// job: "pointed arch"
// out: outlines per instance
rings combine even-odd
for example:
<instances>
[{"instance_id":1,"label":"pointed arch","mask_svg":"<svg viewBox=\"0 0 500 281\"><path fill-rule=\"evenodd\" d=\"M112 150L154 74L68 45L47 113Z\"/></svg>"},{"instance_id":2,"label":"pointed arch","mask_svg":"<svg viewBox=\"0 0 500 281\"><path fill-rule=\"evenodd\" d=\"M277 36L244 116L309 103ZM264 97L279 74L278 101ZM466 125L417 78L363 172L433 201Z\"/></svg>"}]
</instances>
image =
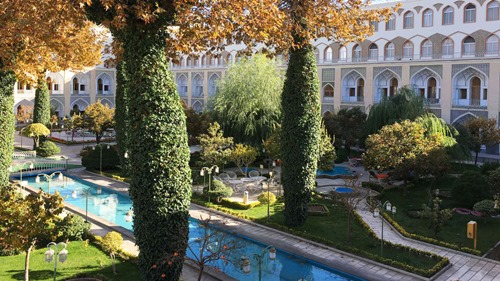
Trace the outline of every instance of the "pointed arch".
<instances>
[{"instance_id":1,"label":"pointed arch","mask_svg":"<svg viewBox=\"0 0 500 281\"><path fill-rule=\"evenodd\" d=\"M333 102L334 94L334 87L332 84L328 83L324 85L322 89L323 95L323 101Z\"/></svg>"},{"instance_id":2,"label":"pointed arch","mask_svg":"<svg viewBox=\"0 0 500 281\"><path fill-rule=\"evenodd\" d=\"M333 53L331 47L328 46L324 51L324 61L327 62L332 62L333 58Z\"/></svg>"},{"instance_id":3,"label":"pointed arch","mask_svg":"<svg viewBox=\"0 0 500 281\"><path fill-rule=\"evenodd\" d=\"M454 119L451 123L453 125L461 124L462 125L466 122L471 119L479 118L480 117L470 112L466 112L466 113L460 115Z\"/></svg>"},{"instance_id":4,"label":"pointed arch","mask_svg":"<svg viewBox=\"0 0 500 281\"><path fill-rule=\"evenodd\" d=\"M72 81L72 94L77 95L88 94L89 88L88 90L89 84L89 80L88 75L87 75L83 73L78 73L73 76Z\"/></svg>"},{"instance_id":5,"label":"pointed arch","mask_svg":"<svg viewBox=\"0 0 500 281\"><path fill-rule=\"evenodd\" d=\"M187 86L188 80L186 76L187 75L181 74L177 77L177 84L179 95L182 97L187 97Z\"/></svg>"},{"instance_id":6,"label":"pointed arch","mask_svg":"<svg viewBox=\"0 0 500 281\"><path fill-rule=\"evenodd\" d=\"M372 43L369 47L369 60L374 60L374 61L378 60L378 47L376 43Z\"/></svg>"},{"instance_id":7,"label":"pointed arch","mask_svg":"<svg viewBox=\"0 0 500 281\"><path fill-rule=\"evenodd\" d=\"M441 92L441 78L439 74L429 68L425 67L413 75L410 80L412 87L416 93L426 100L430 104L439 104Z\"/></svg>"},{"instance_id":8,"label":"pointed arch","mask_svg":"<svg viewBox=\"0 0 500 281\"><path fill-rule=\"evenodd\" d=\"M204 107L202 102L199 100L195 100L197 101L194 101L191 107L197 112L201 112L203 111L203 107Z\"/></svg>"},{"instance_id":9,"label":"pointed arch","mask_svg":"<svg viewBox=\"0 0 500 281\"><path fill-rule=\"evenodd\" d=\"M51 91L51 94L62 94L63 92L64 80L61 74L59 73L54 73L51 72L47 73L47 79L50 78L51 82L51 84L49 88L49 91Z\"/></svg>"},{"instance_id":10,"label":"pointed arch","mask_svg":"<svg viewBox=\"0 0 500 281\"><path fill-rule=\"evenodd\" d=\"M192 97L202 97L203 95L203 77L199 74L197 74L193 77L192 82Z\"/></svg>"},{"instance_id":11,"label":"pointed arch","mask_svg":"<svg viewBox=\"0 0 500 281\"><path fill-rule=\"evenodd\" d=\"M108 95L112 94L113 83L113 79L112 78L109 74L105 73L101 73L97 78L96 80L96 84L97 94L102 95Z\"/></svg>"},{"instance_id":12,"label":"pointed arch","mask_svg":"<svg viewBox=\"0 0 500 281\"><path fill-rule=\"evenodd\" d=\"M79 98L72 102L71 107L73 109L74 109L76 105L80 111L84 111L89 104L87 101L81 98Z\"/></svg>"},{"instance_id":13,"label":"pointed arch","mask_svg":"<svg viewBox=\"0 0 500 281\"><path fill-rule=\"evenodd\" d=\"M342 90L342 101L347 102L363 102L364 93L365 77L355 70L353 70L344 76L342 84L343 85Z\"/></svg>"},{"instance_id":14,"label":"pointed arch","mask_svg":"<svg viewBox=\"0 0 500 281\"><path fill-rule=\"evenodd\" d=\"M486 45L485 47L486 51L486 55L493 56L498 56L499 52L499 38L497 35L493 34L486 38Z\"/></svg>"},{"instance_id":15,"label":"pointed arch","mask_svg":"<svg viewBox=\"0 0 500 281\"><path fill-rule=\"evenodd\" d=\"M56 99L51 99L50 102L51 107L55 108L56 114L59 117L64 117L65 110L64 109L64 104L60 101Z\"/></svg>"},{"instance_id":16,"label":"pointed arch","mask_svg":"<svg viewBox=\"0 0 500 281\"><path fill-rule=\"evenodd\" d=\"M394 72L390 69L386 69L377 75L374 80L374 94L375 102L378 102L384 97L394 96L396 93L400 83L401 78Z\"/></svg>"},{"instance_id":17,"label":"pointed arch","mask_svg":"<svg viewBox=\"0 0 500 281\"><path fill-rule=\"evenodd\" d=\"M455 74L452 80L453 90L453 105L458 106L476 106L483 107L487 106L487 98L488 80L488 76L484 73L478 69L473 67L468 67Z\"/></svg>"},{"instance_id":18,"label":"pointed arch","mask_svg":"<svg viewBox=\"0 0 500 281\"><path fill-rule=\"evenodd\" d=\"M217 82L220 78L218 74L215 73L211 75L208 81L208 93L209 97L214 96L217 91Z\"/></svg>"},{"instance_id":19,"label":"pointed arch","mask_svg":"<svg viewBox=\"0 0 500 281\"><path fill-rule=\"evenodd\" d=\"M115 107L114 106L114 104L112 100L107 98L103 98L101 99L100 100L101 104L103 105L107 105L111 108Z\"/></svg>"}]
</instances>

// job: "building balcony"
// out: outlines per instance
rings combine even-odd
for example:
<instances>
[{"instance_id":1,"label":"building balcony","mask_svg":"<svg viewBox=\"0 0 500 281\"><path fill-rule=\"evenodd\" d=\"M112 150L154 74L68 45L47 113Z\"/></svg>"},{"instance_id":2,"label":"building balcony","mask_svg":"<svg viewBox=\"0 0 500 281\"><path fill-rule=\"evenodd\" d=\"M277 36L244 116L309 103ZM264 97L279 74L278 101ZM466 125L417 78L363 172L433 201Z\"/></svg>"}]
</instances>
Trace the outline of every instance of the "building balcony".
<instances>
[{"instance_id":1,"label":"building balcony","mask_svg":"<svg viewBox=\"0 0 500 281\"><path fill-rule=\"evenodd\" d=\"M343 96L342 99L342 103L364 103L364 96Z\"/></svg>"},{"instance_id":2,"label":"building balcony","mask_svg":"<svg viewBox=\"0 0 500 281\"><path fill-rule=\"evenodd\" d=\"M487 100L475 99L454 99L453 102L453 106L456 107L487 107Z\"/></svg>"},{"instance_id":3,"label":"building balcony","mask_svg":"<svg viewBox=\"0 0 500 281\"><path fill-rule=\"evenodd\" d=\"M431 107L440 106L440 99L438 98L424 98L424 103Z\"/></svg>"}]
</instances>

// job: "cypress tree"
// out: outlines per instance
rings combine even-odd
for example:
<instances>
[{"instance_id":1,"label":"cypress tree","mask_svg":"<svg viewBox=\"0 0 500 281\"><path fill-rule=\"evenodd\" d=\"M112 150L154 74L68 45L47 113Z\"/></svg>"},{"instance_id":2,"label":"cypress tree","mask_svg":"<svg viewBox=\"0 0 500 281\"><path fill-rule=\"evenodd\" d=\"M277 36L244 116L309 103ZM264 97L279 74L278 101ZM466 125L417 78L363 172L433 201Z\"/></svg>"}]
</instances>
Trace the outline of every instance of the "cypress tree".
<instances>
[{"instance_id":1,"label":"cypress tree","mask_svg":"<svg viewBox=\"0 0 500 281\"><path fill-rule=\"evenodd\" d=\"M126 93L126 88L127 78L126 73L125 62L122 61L117 64L116 71L117 83L115 99L115 125L116 137L119 159L120 157L120 163L123 171L126 172L128 171L128 159L124 156L128 149L127 142L127 106L126 102L127 98Z\"/></svg>"},{"instance_id":2,"label":"cypress tree","mask_svg":"<svg viewBox=\"0 0 500 281\"><path fill-rule=\"evenodd\" d=\"M310 202L312 189L314 188L319 150L320 122L320 115L319 82L317 75L316 63L313 49L309 44L301 48L291 50L282 97L283 122L282 123L281 154L283 162L282 167L282 180L284 191L285 206L284 213L286 225L292 227L299 226L305 223L307 216L308 203Z\"/></svg>"},{"instance_id":3,"label":"cypress tree","mask_svg":"<svg viewBox=\"0 0 500 281\"><path fill-rule=\"evenodd\" d=\"M11 165L14 142L15 122L15 118L13 110L14 104L13 90L14 92L15 74L11 71L0 71L0 188L6 187L9 183L9 176L8 167ZM0 69L3 65L0 59Z\"/></svg>"},{"instance_id":4,"label":"cypress tree","mask_svg":"<svg viewBox=\"0 0 500 281\"><path fill-rule=\"evenodd\" d=\"M37 82L37 87L35 93L35 98L34 102L33 123L40 123L48 126L50 121L50 99L49 92L46 81L43 79L39 78Z\"/></svg>"},{"instance_id":5,"label":"cypress tree","mask_svg":"<svg viewBox=\"0 0 500 281\"><path fill-rule=\"evenodd\" d=\"M130 153L131 173L130 195L133 201L134 215L134 234L140 250L138 264L144 281L165 280L164 275L169 280L178 280L182 270L188 239L188 222L191 191L191 172L188 163L190 158L185 117L173 77L168 67L168 61L165 55L165 35L157 29L140 29L128 28L123 31L122 39L124 52L123 58L125 62L128 82L126 92L128 111L128 146ZM169 256L173 258L167 263L164 258Z\"/></svg>"}]
</instances>

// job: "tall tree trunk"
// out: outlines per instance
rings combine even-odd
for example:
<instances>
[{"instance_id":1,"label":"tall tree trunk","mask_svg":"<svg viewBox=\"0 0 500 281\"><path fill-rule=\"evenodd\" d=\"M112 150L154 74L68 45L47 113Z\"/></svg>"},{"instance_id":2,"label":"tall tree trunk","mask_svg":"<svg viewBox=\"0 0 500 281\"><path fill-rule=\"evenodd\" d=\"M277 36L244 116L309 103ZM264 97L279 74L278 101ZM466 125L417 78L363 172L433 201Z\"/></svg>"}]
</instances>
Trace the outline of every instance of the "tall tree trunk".
<instances>
[{"instance_id":1,"label":"tall tree trunk","mask_svg":"<svg viewBox=\"0 0 500 281\"><path fill-rule=\"evenodd\" d=\"M129 80L127 84L127 102L130 116L128 129L129 137L130 160L134 166L131 172L130 194L133 201L134 215L134 234L140 250L138 261L143 280L153 281L158 280L179 280L182 269L188 241L188 222L191 193L191 171L189 165L189 151L185 117L175 83L172 74L168 68L168 61L165 55L165 39L161 33L148 30L136 30L131 28L124 31L123 41L124 55ZM164 262L166 256L175 254L171 266ZM150 269L155 264L157 269Z\"/></svg>"},{"instance_id":2,"label":"tall tree trunk","mask_svg":"<svg viewBox=\"0 0 500 281\"><path fill-rule=\"evenodd\" d=\"M475 151L475 160L474 165L477 165L478 155L479 152L477 151Z\"/></svg>"},{"instance_id":3,"label":"tall tree trunk","mask_svg":"<svg viewBox=\"0 0 500 281\"><path fill-rule=\"evenodd\" d=\"M116 70L117 70L116 76L117 81L115 101L115 124L116 138L118 153L122 170L126 174L129 170L129 162L127 157L125 157L128 150L127 139L127 131L128 117L127 113L128 109L126 102L127 101L126 88L127 79L125 62L121 61L117 66Z\"/></svg>"},{"instance_id":4,"label":"tall tree trunk","mask_svg":"<svg viewBox=\"0 0 500 281\"><path fill-rule=\"evenodd\" d=\"M50 122L50 99L49 92L46 81L42 79L38 79L37 87L35 93L35 102L33 116L33 123L41 123L48 126Z\"/></svg>"},{"instance_id":5,"label":"tall tree trunk","mask_svg":"<svg viewBox=\"0 0 500 281\"><path fill-rule=\"evenodd\" d=\"M13 110L14 106L14 98L13 94L14 90L15 76L13 72L9 71L8 72L0 71L0 145L0 188L7 186L9 183L9 174L8 169L12 162L12 156L14 144L15 118ZM0 67L4 66L3 65L0 59Z\"/></svg>"},{"instance_id":6,"label":"tall tree trunk","mask_svg":"<svg viewBox=\"0 0 500 281\"><path fill-rule=\"evenodd\" d=\"M302 225L306 222L308 205L311 199L311 193L314 187L319 151L320 124L321 116L320 112L319 85L315 58L312 46L308 45L299 49L291 50L282 97L283 118L282 127L281 150L287 152L282 154L282 180L284 191L285 206L284 213L286 225L293 227Z\"/></svg>"},{"instance_id":7,"label":"tall tree trunk","mask_svg":"<svg viewBox=\"0 0 500 281\"><path fill-rule=\"evenodd\" d=\"M29 279L29 264L30 254L33 247L34 246L30 246L26 251L25 260L24 280L24 281L28 281Z\"/></svg>"}]
</instances>

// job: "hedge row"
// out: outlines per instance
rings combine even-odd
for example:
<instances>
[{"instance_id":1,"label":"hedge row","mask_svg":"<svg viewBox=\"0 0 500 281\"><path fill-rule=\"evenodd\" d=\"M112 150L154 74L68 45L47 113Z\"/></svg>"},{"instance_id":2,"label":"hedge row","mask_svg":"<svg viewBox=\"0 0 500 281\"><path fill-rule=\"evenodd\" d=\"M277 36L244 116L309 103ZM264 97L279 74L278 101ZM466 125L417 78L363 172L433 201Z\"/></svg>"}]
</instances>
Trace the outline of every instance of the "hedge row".
<instances>
[{"instance_id":1,"label":"hedge row","mask_svg":"<svg viewBox=\"0 0 500 281\"><path fill-rule=\"evenodd\" d=\"M387 214L382 212L382 214L386 220L404 236L413 239L444 247L456 250L475 255L481 256L481 251L473 249L466 247L462 247L456 244L446 242L432 238L427 237L412 233L407 232L404 228L395 221Z\"/></svg>"},{"instance_id":2,"label":"hedge row","mask_svg":"<svg viewBox=\"0 0 500 281\"><path fill-rule=\"evenodd\" d=\"M95 138L96 137L89 137L89 140L81 141L77 141L65 140L60 138L52 137L48 136L47 139L57 143L69 145L79 144L92 143L96 143ZM101 138L101 143L105 143L114 142L115 140L115 138ZM67 137L70 138L72 137Z\"/></svg>"}]
</instances>

